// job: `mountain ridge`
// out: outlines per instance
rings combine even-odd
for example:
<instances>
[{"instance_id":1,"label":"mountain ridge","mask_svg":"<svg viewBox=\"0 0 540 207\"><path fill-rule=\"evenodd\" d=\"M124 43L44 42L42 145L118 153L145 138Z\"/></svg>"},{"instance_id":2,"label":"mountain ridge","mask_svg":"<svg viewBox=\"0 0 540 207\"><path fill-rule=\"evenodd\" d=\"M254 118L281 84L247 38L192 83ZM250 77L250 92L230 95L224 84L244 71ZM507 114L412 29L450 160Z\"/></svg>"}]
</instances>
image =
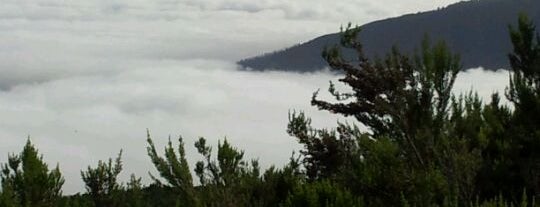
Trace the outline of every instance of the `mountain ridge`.
<instances>
[{"instance_id":1,"label":"mountain ridge","mask_svg":"<svg viewBox=\"0 0 540 207\"><path fill-rule=\"evenodd\" d=\"M482 67L492 70L503 68L508 68L507 55L512 50L508 33L508 25L516 23L520 12L526 13L536 23L540 23L540 1L528 0L475 0L460 2L435 10L405 15L376 21L362 25L359 37L364 46L365 52L369 57L385 55L394 45L404 52L411 53L420 46L421 41L426 34L434 41L444 40L454 52L460 54L462 62L464 68L471 68ZM306 42L274 52L238 61L241 68L253 70L281 70L301 72L309 72L323 69L328 66L321 56L322 50L326 47L335 45L339 43L339 32L320 36ZM343 54L348 57L352 57L353 53L350 51Z\"/></svg>"}]
</instances>

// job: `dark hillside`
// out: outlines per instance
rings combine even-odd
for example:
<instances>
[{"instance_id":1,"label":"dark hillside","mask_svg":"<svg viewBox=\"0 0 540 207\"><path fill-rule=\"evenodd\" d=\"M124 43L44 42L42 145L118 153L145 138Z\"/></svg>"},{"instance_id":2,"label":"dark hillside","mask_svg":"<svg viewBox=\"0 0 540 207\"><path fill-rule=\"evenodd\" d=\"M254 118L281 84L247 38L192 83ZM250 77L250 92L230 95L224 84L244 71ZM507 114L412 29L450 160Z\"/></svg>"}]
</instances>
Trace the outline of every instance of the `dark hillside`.
<instances>
[{"instance_id":1,"label":"dark hillside","mask_svg":"<svg viewBox=\"0 0 540 207\"><path fill-rule=\"evenodd\" d=\"M369 56L384 55L393 45L397 45L402 51L413 52L419 45L426 33L434 40L445 40L451 47L453 51L457 52L461 55L464 68L470 68L480 66L490 69L508 68L507 54L511 49L511 44L508 35L508 25L514 22L520 12L526 12L535 23L540 23L540 1L530 0L474 0L454 4L441 9L398 17L374 22L361 26L362 30L360 37L366 52ZM329 34L314 39L308 42L279 51L256 57L243 60L238 62L242 67L257 70L271 69L297 71L304 72L318 70L327 66L321 56L321 52L325 46L331 46L337 44L339 39L339 34Z\"/></svg>"}]
</instances>

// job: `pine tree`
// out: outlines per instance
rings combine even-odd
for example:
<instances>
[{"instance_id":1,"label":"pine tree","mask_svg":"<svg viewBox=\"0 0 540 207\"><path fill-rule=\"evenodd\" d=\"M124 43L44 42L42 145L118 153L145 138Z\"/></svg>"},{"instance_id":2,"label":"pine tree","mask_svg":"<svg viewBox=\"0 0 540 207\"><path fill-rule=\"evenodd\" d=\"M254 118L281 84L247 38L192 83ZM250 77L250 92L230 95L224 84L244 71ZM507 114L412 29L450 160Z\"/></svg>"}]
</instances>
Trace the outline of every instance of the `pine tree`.
<instances>
[{"instance_id":1,"label":"pine tree","mask_svg":"<svg viewBox=\"0 0 540 207\"><path fill-rule=\"evenodd\" d=\"M178 137L178 153L177 155L169 137L168 145L165 148L165 152L164 157L160 157L150 136L150 132L147 132L147 140L148 144L147 151L152 162L159 173L159 174L167 183L164 185L160 179L150 174L151 178L160 186L166 186L171 188L178 194L178 198L183 206L198 206L199 202L193 185L193 181L187 161L185 157L185 151L182 137Z\"/></svg>"},{"instance_id":2,"label":"pine tree","mask_svg":"<svg viewBox=\"0 0 540 207\"><path fill-rule=\"evenodd\" d=\"M133 173L130 178L130 180L127 184L127 188L125 189L126 193L126 200L125 198L127 205L125 206L134 207L141 207L145 206L143 191L143 187L142 185L141 178L137 178Z\"/></svg>"},{"instance_id":3,"label":"pine tree","mask_svg":"<svg viewBox=\"0 0 540 207\"><path fill-rule=\"evenodd\" d=\"M234 147L225 139L222 143L218 143L217 157L214 161L211 156L212 152L212 148L206 145L206 140L201 138L194 144L198 151L204 157L204 161L200 161L196 163L195 172L199 178L204 192L204 197L210 198L204 205L215 206L248 206L252 201L254 187L256 187L260 180L260 170L258 161L254 160L250 163L244 160L244 152L239 150Z\"/></svg>"},{"instance_id":4,"label":"pine tree","mask_svg":"<svg viewBox=\"0 0 540 207\"><path fill-rule=\"evenodd\" d=\"M95 168L88 167L87 171L81 171L81 175L88 193L92 199L96 207L114 207L120 205L120 198L119 194L123 189L122 185L118 183L118 176L122 170L122 160L121 162L122 149L115 160L109 159L107 163L100 160L97 167Z\"/></svg>"},{"instance_id":5,"label":"pine tree","mask_svg":"<svg viewBox=\"0 0 540 207\"><path fill-rule=\"evenodd\" d=\"M54 169L49 170L48 165L43 161L43 157L39 155L38 150L34 147L29 138L23 150L19 155L9 154L8 163L3 165L0 177L2 185L2 193L0 201L7 206L24 206L51 207L56 205L62 194L61 188L64 183L64 179L61 175L58 164Z\"/></svg>"},{"instance_id":6,"label":"pine tree","mask_svg":"<svg viewBox=\"0 0 540 207\"><path fill-rule=\"evenodd\" d=\"M510 26L510 35L513 46L513 52L509 55L512 71L509 86L506 92L507 97L514 105L513 128L515 136L512 141L513 149L513 158L516 162L514 167L519 168L519 174L514 176L519 176L524 179L514 187L514 192L518 192L519 185L527 185L528 191L540 196L540 153L538 150L540 147L540 131L538 127L540 124L540 37L536 32L536 28L530 19L526 16L522 14L519 18L517 27ZM518 197L519 193L513 196Z\"/></svg>"}]
</instances>

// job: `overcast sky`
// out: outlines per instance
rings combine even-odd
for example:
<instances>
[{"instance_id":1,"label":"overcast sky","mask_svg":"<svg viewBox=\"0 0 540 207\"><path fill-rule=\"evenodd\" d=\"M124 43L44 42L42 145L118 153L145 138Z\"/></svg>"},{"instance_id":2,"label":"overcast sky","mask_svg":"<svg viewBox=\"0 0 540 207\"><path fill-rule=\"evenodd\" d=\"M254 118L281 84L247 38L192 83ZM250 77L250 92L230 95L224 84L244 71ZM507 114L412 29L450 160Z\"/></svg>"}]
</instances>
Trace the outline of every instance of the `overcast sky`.
<instances>
[{"instance_id":1,"label":"overcast sky","mask_svg":"<svg viewBox=\"0 0 540 207\"><path fill-rule=\"evenodd\" d=\"M350 22L361 25L376 20L443 7L456 0L382 0L376 1L358 0L325 1L303 0L143 0L104 0L82 1L45 0L39 1L0 0L0 135L0 162L6 162L8 152L20 152L28 135L44 155L44 159L52 165L59 163L66 180L65 193L84 191L80 170L117 154L120 149L124 149L124 179L133 173L148 181L147 172L153 169L145 151L146 128L150 130L160 150L170 134L174 138L179 135L184 136L190 164L202 158L195 153L193 142L201 135L214 144L225 136L235 145L245 150L247 158L259 158L263 165L283 164L298 145L285 133L288 110L304 110L311 116L316 126L331 127L338 120L346 120L315 109L308 105L312 93L319 88L325 89L334 76L326 72L303 74L276 72L237 72L236 60L293 45L339 29L340 25ZM505 87L507 74L472 70L459 77L457 89L464 91L475 87L483 96Z\"/></svg>"}]
</instances>

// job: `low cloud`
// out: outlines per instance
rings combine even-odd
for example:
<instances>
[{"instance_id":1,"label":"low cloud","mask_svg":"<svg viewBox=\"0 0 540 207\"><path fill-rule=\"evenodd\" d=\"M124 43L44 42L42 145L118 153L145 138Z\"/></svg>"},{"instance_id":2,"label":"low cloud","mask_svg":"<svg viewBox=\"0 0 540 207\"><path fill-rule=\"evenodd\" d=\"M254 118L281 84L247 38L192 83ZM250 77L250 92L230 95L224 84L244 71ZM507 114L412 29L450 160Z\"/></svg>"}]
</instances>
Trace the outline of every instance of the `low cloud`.
<instances>
[{"instance_id":1,"label":"low cloud","mask_svg":"<svg viewBox=\"0 0 540 207\"><path fill-rule=\"evenodd\" d=\"M147 172L153 169L145 151L145 129L149 129L161 149L170 135L174 140L178 134L185 138L188 157L191 164L200 159L193 147L194 141L200 136L207 137L212 144L225 137L235 145L246 150L247 158L259 158L265 168L272 164L281 165L285 163L293 150L298 150L300 146L285 132L289 110L304 110L313 120L316 127L333 127L337 121L352 121L317 110L309 105L310 96L318 88L326 89L329 80L337 80L334 75L324 72L305 74L278 72L249 72L237 71L235 65L226 61L197 60L193 61L162 61L150 66L135 67L117 74L69 77L41 83L20 85L0 93L0 112L3 116L0 126L0 134L3 138L3 144L0 148L1 153L19 151L29 134L51 165L58 162L67 179L65 190L68 194L83 190L79 170L94 164L99 160L114 156L120 149L124 149L125 167L124 178L133 173L148 179ZM501 91L506 83L507 72L486 72L479 68L459 75L456 85L456 92L474 90L478 91L481 97L489 97L492 92ZM7 160L6 154L2 153L0 160Z\"/></svg>"},{"instance_id":2,"label":"low cloud","mask_svg":"<svg viewBox=\"0 0 540 207\"><path fill-rule=\"evenodd\" d=\"M316 125L324 127L334 126L338 118L325 112L320 112L309 106L310 95L320 86L326 87L327 81L334 78L330 73L296 74L279 72L257 73L237 71L234 64L222 61L196 60L194 61L169 61L157 62L152 66L135 67L113 75L94 75L62 78L42 83L16 85L8 91L0 92L0 113L4 117L0 123L0 136L5 137L0 151L5 152L19 151L26 140L26 136L30 135L49 163L59 163L67 179L66 192L74 192L82 190L82 184L79 178L79 170L95 164L97 160L114 156L120 149L124 149L126 171L124 176L134 173L145 178L148 170L153 169L145 151L145 129L150 129L159 146L164 144L170 134L174 140L178 134L185 137L189 160L193 163L199 159L192 145L199 136L207 137L214 144L225 137L240 148L245 149L248 158L260 158L264 166L286 162L292 151L299 148L294 139L285 133L288 113L292 109L305 111L313 117ZM6 153L2 153L0 160L6 160Z\"/></svg>"},{"instance_id":3,"label":"low cloud","mask_svg":"<svg viewBox=\"0 0 540 207\"><path fill-rule=\"evenodd\" d=\"M491 101L491 95L494 93L498 93L502 100L502 104L510 104L505 97L505 90L509 83L509 71L501 69L496 71L489 70L485 70L482 68L477 68L461 72L456 80L454 88L454 94L458 95L463 94L465 95L471 92L475 92L478 93L479 97L483 99L485 104Z\"/></svg>"}]
</instances>

